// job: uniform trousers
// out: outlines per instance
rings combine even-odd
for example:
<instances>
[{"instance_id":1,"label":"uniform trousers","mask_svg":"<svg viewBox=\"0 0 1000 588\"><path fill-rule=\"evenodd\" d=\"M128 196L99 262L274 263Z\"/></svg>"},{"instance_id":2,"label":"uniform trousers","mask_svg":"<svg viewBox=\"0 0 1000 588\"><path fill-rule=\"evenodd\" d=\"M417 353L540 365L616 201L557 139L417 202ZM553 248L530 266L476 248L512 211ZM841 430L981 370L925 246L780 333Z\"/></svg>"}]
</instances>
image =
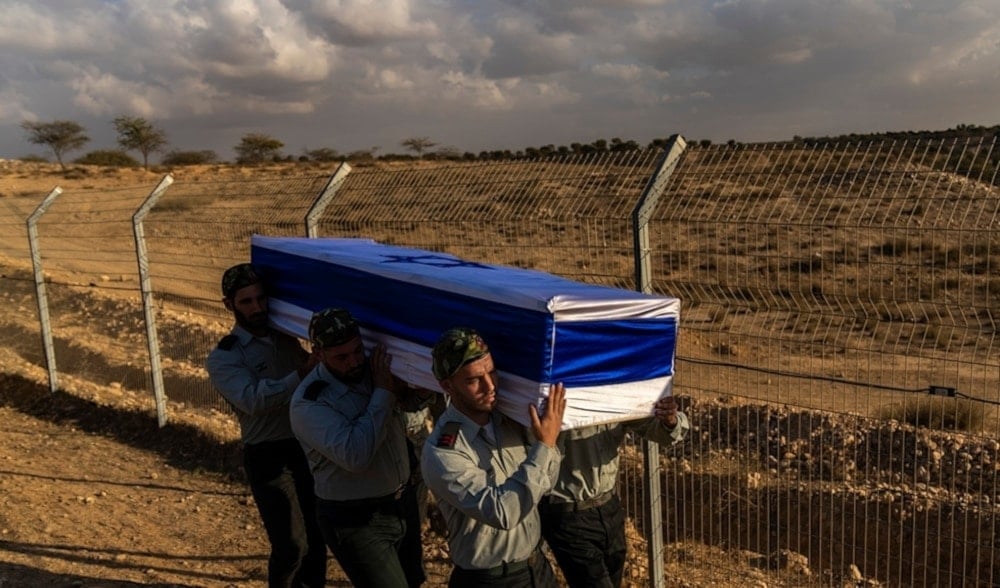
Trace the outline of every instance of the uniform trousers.
<instances>
[{"instance_id":1,"label":"uniform trousers","mask_svg":"<svg viewBox=\"0 0 1000 588\"><path fill-rule=\"evenodd\" d=\"M617 588L621 585L626 557L625 514L617 495L613 495L605 503L589 508L576 509L570 504L551 503L548 499L543 499L539 506L542 534L565 577L570 588Z\"/></svg>"},{"instance_id":2,"label":"uniform trousers","mask_svg":"<svg viewBox=\"0 0 1000 588\"><path fill-rule=\"evenodd\" d=\"M501 588L554 588L558 585L554 574L548 561L538 548L527 560L520 562L507 563L490 569L482 570L471 570L455 567L449 579L449 588L476 588L480 587Z\"/></svg>"},{"instance_id":3,"label":"uniform trousers","mask_svg":"<svg viewBox=\"0 0 1000 588\"><path fill-rule=\"evenodd\" d=\"M315 517L315 502L312 478L307 460L297 440L290 439L244 445L244 465L249 485L270 543L271 549L268 561L268 584L269 588L308 587L321 587L325 585L326 569L326 547Z\"/></svg>"},{"instance_id":4,"label":"uniform trousers","mask_svg":"<svg viewBox=\"0 0 1000 588\"><path fill-rule=\"evenodd\" d=\"M416 588L425 581L422 559L422 550L415 493L408 487L394 495L379 498L339 501L317 499L317 519L328 546L353 585L363 588Z\"/></svg>"}]
</instances>

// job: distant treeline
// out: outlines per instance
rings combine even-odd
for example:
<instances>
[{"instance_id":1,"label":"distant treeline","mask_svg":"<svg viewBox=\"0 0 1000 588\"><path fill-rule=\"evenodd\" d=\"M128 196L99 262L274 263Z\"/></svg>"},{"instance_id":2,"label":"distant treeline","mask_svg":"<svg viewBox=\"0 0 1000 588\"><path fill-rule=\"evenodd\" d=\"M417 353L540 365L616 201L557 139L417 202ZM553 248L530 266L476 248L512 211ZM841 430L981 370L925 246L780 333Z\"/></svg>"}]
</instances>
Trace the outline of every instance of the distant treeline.
<instances>
[{"instance_id":1,"label":"distant treeline","mask_svg":"<svg viewBox=\"0 0 1000 588\"><path fill-rule=\"evenodd\" d=\"M316 162L323 163L346 161L359 165L381 161L501 161L633 151L648 148L665 148L674 141L675 136L655 139L646 144L620 138L598 139L588 143L575 142L568 145L550 144L513 149L484 150L477 152L463 151L455 147L440 145L430 137L409 137L398 143L406 152L383 152L379 146L345 153L332 148L303 149L299 155L284 154L285 143L265 133L247 133L234 148L237 164L248 165L272 163ZM964 140L967 145L961 150L942 150L941 163L963 170L985 182L997 184L998 155L991 150L985 157L970 143L977 138L990 145L1000 136L1000 125L989 126L961 124L953 128L941 131L906 131L871 133L852 133L847 135L816 137L795 136L790 140L772 142L785 145L829 148L846 147L862 143L895 142L894 150L913 148L931 141ZM149 155L156 152L163 153L160 165L166 167L224 163L213 150L167 150L168 143L165 130L140 117L119 116L113 121L118 137L118 148L92 151L73 161L79 164L114 167L149 166ZM48 147L64 170L63 157L68 152L79 149L90 140L84 128L75 121L58 120L54 121L23 121L22 126L30 143ZM743 143L732 139L715 147L738 149L762 143ZM686 138L688 144L702 148L713 148L712 140ZM43 156L24 156L23 160L48 161ZM126 151L137 151L142 157L141 163Z\"/></svg>"},{"instance_id":2,"label":"distant treeline","mask_svg":"<svg viewBox=\"0 0 1000 588\"><path fill-rule=\"evenodd\" d=\"M878 133L853 133L845 135L817 137L805 137L795 136L792 141L809 145L872 142L891 140L896 141L916 141L981 138L985 140L991 140L1000 137L1000 125L988 126L961 124L955 127L945 130L932 131L928 130L912 131L894 131Z\"/></svg>"}]
</instances>

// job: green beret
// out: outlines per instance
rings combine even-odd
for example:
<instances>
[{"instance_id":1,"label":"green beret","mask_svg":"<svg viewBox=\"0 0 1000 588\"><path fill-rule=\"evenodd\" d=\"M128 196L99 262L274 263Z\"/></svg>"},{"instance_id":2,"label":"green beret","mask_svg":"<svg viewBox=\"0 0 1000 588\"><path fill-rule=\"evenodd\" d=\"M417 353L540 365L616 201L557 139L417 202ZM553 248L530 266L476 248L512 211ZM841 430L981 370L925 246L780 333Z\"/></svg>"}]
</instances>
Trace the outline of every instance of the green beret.
<instances>
[{"instance_id":1,"label":"green beret","mask_svg":"<svg viewBox=\"0 0 1000 588\"><path fill-rule=\"evenodd\" d=\"M249 263L241 263L227 269L222 276L222 292L225 297L230 298L240 289L250 285L256 284L262 281L253 265Z\"/></svg>"},{"instance_id":2,"label":"green beret","mask_svg":"<svg viewBox=\"0 0 1000 588\"><path fill-rule=\"evenodd\" d=\"M337 346L348 342L360 335L360 326L348 310L341 308L327 308L313 314L310 321L309 330L309 338L314 348L319 349Z\"/></svg>"},{"instance_id":3,"label":"green beret","mask_svg":"<svg viewBox=\"0 0 1000 588\"><path fill-rule=\"evenodd\" d=\"M439 380L443 380L455 374L462 366L481 358L489 353L489 348L480 335L473 329L465 327L458 327L449 330L442 334L432 350L432 368L434 376Z\"/></svg>"}]
</instances>

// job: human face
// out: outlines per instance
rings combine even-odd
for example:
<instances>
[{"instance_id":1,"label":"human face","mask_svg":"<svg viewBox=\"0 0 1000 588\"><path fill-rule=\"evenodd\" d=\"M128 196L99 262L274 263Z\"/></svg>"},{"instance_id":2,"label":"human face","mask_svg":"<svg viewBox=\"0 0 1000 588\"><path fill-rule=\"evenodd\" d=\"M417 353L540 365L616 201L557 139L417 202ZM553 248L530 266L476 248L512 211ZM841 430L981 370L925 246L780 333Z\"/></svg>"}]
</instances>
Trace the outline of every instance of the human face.
<instances>
[{"instance_id":1,"label":"human face","mask_svg":"<svg viewBox=\"0 0 1000 588\"><path fill-rule=\"evenodd\" d=\"M233 311L236 322L252 333L259 335L266 334L268 323L268 299L261 284L257 283L246 286L234 292L231 298L226 298L225 303L227 308Z\"/></svg>"},{"instance_id":2,"label":"human face","mask_svg":"<svg viewBox=\"0 0 1000 588\"><path fill-rule=\"evenodd\" d=\"M365 351L362 338L358 336L348 342L335 346L320 349L320 358L328 370L339 379L347 383L359 383L364 376L366 361Z\"/></svg>"},{"instance_id":3,"label":"human face","mask_svg":"<svg viewBox=\"0 0 1000 588\"><path fill-rule=\"evenodd\" d=\"M450 395L451 401L457 409L478 424L485 425L489 420L489 416L496 403L496 390L498 382L498 375L491 355L488 354L465 365L450 377L439 382L443 390Z\"/></svg>"}]
</instances>

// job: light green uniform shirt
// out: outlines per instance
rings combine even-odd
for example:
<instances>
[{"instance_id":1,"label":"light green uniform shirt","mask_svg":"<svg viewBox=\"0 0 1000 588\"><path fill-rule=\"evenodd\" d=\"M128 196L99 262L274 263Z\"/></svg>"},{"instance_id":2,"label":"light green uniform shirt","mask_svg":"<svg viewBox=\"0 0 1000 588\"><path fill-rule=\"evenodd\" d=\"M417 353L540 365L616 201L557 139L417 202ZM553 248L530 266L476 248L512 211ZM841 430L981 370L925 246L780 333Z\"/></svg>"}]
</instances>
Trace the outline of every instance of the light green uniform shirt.
<instances>
[{"instance_id":1,"label":"light green uniform shirt","mask_svg":"<svg viewBox=\"0 0 1000 588\"><path fill-rule=\"evenodd\" d=\"M271 331L269 336L258 338L238 324L208 355L206 366L212 384L233 409L239 422L243 444L251 444L293 438L287 406L300 380L296 369L307 361L308 355L297 339L277 331Z\"/></svg>"},{"instance_id":2,"label":"light green uniform shirt","mask_svg":"<svg viewBox=\"0 0 1000 588\"><path fill-rule=\"evenodd\" d=\"M488 569L506 562L518 562L528 558L540 542L540 522L536 504L554 483L560 459L558 451L539 442L521 425L495 411L492 416L494 442L488 440L481 427L450 405L440 417L424 447L421 463L424 480L434 494L447 525L450 552L454 564L467 570Z\"/></svg>"},{"instance_id":3,"label":"light green uniform shirt","mask_svg":"<svg viewBox=\"0 0 1000 588\"><path fill-rule=\"evenodd\" d=\"M619 474L619 451L627 431L632 430L652 441L665 445L672 445L684 439L690 427L688 419L684 413L677 412L678 423L673 429L668 429L654 418L624 423L600 424L563 431L558 438L557 445L563 457L560 469L559 477L550 494L550 499L556 502L581 502L615 490Z\"/></svg>"},{"instance_id":4,"label":"light green uniform shirt","mask_svg":"<svg viewBox=\"0 0 1000 588\"><path fill-rule=\"evenodd\" d=\"M291 401L290 414L292 428L307 456L315 482L315 495L322 499L339 501L386 496L396 491L410 476L409 458L401 412L391 391L373 386L370 373L367 369L363 382L349 385L336 378L323 364L319 364L298 386ZM318 381L326 382L313 399L306 393L312 383Z\"/></svg>"}]
</instances>

